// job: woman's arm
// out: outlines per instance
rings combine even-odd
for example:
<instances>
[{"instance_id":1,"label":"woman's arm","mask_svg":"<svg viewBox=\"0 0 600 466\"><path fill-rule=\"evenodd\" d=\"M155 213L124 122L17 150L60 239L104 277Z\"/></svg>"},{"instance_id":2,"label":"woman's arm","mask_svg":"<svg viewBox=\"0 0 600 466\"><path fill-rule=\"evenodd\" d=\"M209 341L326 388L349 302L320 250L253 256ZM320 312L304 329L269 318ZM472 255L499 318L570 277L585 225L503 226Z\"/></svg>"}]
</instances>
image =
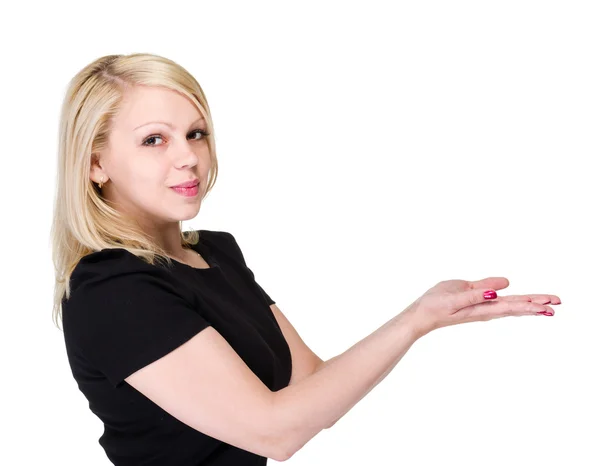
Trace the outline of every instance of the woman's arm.
<instances>
[{"instance_id":1,"label":"woman's arm","mask_svg":"<svg viewBox=\"0 0 600 466\"><path fill-rule=\"evenodd\" d=\"M322 430L332 425L346 413L388 374L420 336L413 324L413 316L411 306L343 353L327 361L315 373L293 385L284 388L276 392L273 400L275 421L281 433L280 444L286 459L291 456Z\"/></svg>"},{"instance_id":2,"label":"woman's arm","mask_svg":"<svg viewBox=\"0 0 600 466\"><path fill-rule=\"evenodd\" d=\"M401 353L398 357L388 368L369 388L361 397L357 402L363 398L389 374L403 357L405 353ZM330 359L325 361L318 366L315 372L320 370L330 364L335 360L341 356L341 354ZM334 422L324 428L328 429L332 427L345 413L341 416L334 420Z\"/></svg>"}]
</instances>

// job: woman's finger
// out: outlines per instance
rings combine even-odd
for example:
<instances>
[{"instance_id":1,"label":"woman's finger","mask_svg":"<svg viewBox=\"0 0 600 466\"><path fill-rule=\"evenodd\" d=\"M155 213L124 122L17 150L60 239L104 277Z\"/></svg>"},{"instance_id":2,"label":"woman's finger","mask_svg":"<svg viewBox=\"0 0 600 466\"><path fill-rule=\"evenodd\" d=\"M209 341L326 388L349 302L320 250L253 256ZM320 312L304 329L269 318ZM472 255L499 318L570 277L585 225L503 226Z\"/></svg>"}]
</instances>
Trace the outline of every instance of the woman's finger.
<instances>
[{"instance_id":1,"label":"woman's finger","mask_svg":"<svg viewBox=\"0 0 600 466\"><path fill-rule=\"evenodd\" d=\"M467 307L491 301L497 298L496 290L487 288L481 288L469 290L451 295L449 298L450 304L455 312Z\"/></svg>"},{"instance_id":2,"label":"woman's finger","mask_svg":"<svg viewBox=\"0 0 600 466\"><path fill-rule=\"evenodd\" d=\"M532 300L531 296L529 295L510 295L508 296L500 296L496 299L499 301L527 301L531 302Z\"/></svg>"},{"instance_id":3,"label":"woman's finger","mask_svg":"<svg viewBox=\"0 0 600 466\"><path fill-rule=\"evenodd\" d=\"M517 300L496 301L491 302L483 303L465 308L455 313L453 317L457 319L461 322L484 321L509 316L544 315L539 313L544 312L553 315L555 311L549 306L531 301Z\"/></svg>"},{"instance_id":4,"label":"woman's finger","mask_svg":"<svg viewBox=\"0 0 600 466\"><path fill-rule=\"evenodd\" d=\"M540 304L552 304L554 305L562 303L559 297L555 295L541 294L528 294L526 295L513 295L501 297L498 297L497 300L520 301L524 300L528 300Z\"/></svg>"},{"instance_id":5,"label":"woman's finger","mask_svg":"<svg viewBox=\"0 0 600 466\"><path fill-rule=\"evenodd\" d=\"M481 280L473 281L468 282L472 289L478 289L483 288L497 290L505 289L510 285L509 280L505 277L489 277Z\"/></svg>"},{"instance_id":6,"label":"woman's finger","mask_svg":"<svg viewBox=\"0 0 600 466\"><path fill-rule=\"evenodd\" d=\"M561 300L558 296L554 295L546 294L528 294L527 296L531 297L535 302L540 302L543 304L551 304L555 305L558 304L562 304ZM541 301L545 301L546 302L541 302Z\"/></svg>"}]
</instances>

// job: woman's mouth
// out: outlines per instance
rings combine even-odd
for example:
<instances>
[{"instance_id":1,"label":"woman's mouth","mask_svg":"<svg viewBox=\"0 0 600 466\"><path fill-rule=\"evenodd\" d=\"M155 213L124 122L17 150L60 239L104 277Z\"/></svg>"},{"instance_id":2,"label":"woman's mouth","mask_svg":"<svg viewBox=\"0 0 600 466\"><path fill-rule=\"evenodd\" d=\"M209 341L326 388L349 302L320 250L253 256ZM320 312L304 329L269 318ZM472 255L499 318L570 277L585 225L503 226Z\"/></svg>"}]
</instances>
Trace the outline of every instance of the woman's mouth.
<instances>
[{"instance_id":1,"label":"woman's mouth","mask_svg":"<svg viewBox=\"0 0 600 466\"><path fill-rule=\"evenodd\" d=\"M199 191L199 184L197 184L191 187L171 187L171 189L175 191L177 193L186 197L192 197L197 195Z\"/></svg>"}]
</instances>

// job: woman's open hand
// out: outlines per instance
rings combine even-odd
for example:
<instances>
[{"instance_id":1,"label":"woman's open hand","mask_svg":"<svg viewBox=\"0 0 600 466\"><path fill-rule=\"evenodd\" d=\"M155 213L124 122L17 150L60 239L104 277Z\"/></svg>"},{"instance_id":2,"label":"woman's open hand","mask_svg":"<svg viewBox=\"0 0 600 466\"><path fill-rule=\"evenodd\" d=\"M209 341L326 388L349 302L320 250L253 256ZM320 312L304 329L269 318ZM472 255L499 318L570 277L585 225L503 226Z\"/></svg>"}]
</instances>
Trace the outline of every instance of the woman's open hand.
<instances>
[{"instance_id":1,"label":"woman's open hand","mask_svg":"<svg viewBox=\"0 0 600 466\"><path fill-rule=\"evenodd\" d=\"M413 315L417 331L420 336L424 335L435 329L467 322L483 321L510 316L537 315L554 315L554 310L546 304L561 304L561 299L557 295L541 294L513 295L502 297L496 296L487 300L484 296L485 291L496 291L509 287L509 280L504 277L489 277L478 281L450 280L440 282L430 289L405 310Z\"/></svg>"}]
</instances>

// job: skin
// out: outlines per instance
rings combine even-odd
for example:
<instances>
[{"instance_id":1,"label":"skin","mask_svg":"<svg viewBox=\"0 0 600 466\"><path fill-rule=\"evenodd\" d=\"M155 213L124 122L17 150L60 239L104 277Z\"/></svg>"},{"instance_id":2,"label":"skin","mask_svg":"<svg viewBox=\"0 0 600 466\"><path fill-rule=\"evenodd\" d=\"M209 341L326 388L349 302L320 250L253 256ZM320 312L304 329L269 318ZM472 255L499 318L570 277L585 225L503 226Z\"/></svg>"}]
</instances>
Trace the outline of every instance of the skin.
<instances>
[{"instance_id":1,"label":"skin","mask_svg":"<svg viewBox=\"0 0 600 466\"><path fill-rule=\"evenodd\" d=\"M505 277L489 277L478 281L448 280L440 282L430 289L414 303L410 306L408 313L413 313L419 335L424 335L438 328L470 322L483 321L510 316L541 315L537 313L543 311L554 316L554 309L546 304L558 305L562 303L558 295L542 294L512 295L486 300L482 299L483 292L488 289L497 291L509 287L509 280Z\"/></svg>"},{"instance_id":2,"label":"skin","mask_svg":"<svg viewBox=\"0 0 600 466\"><path fill-rule=\"evenodd\" d=\"M172 257L182 261L199 263L208 266L196 253L183 248L180 239L179 221L195 218L199 211L202 197L207 186L208 174L211 166L208 142L205 136L196 130L208 131L206 122L193 104L185 96L163 87L133 86L126 91L121 108L113 120L106 150L92 155L90 179L97 184L103 179L102 195L118 210L133 215L167 252ZM171 187L196 178L200 180L198 196L186 197L174 191ZM153 122L165 122L173 127L160 123Z\"/></svg>"}]
</instances>

